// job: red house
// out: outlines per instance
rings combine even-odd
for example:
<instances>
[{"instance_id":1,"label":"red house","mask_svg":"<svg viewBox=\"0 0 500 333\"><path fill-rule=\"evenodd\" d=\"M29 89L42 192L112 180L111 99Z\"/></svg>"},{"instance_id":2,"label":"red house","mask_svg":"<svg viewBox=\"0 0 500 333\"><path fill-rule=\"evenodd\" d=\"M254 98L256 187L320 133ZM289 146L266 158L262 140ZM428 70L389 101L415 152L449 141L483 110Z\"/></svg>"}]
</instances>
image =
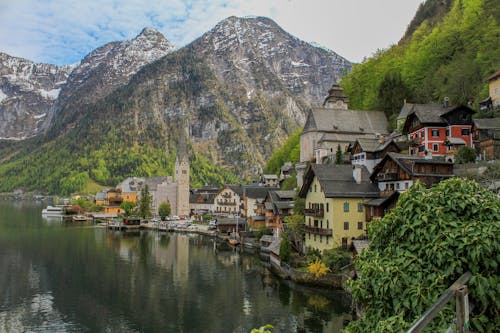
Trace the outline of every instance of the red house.
<instances>
[{"instance_id":1,"label":"red house","mask_svg":"<svg viewBox=\"0 0 500 333\"><path fill-rule=\"evenodd\" d=\"M429 155L446 157L447 161L454 162L454 156L460 146L473 147L472 134L472 114L476 112L465 105L449 106L446 101L444 105L430 104L412 104L403 127L403 132L409 135L410 144L409 153L411 155L424 156Z\"/></svg>"}]
</instances>

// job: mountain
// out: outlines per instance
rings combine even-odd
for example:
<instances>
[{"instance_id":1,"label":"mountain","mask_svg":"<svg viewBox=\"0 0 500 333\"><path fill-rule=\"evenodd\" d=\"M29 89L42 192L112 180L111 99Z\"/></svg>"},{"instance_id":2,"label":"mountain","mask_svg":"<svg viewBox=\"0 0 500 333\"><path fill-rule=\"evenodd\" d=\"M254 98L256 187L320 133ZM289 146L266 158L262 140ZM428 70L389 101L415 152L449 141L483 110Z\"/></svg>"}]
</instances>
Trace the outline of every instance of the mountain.
<instances>
[{"instance_id":1,"label":"mountain","mask_svg":"<svg viewBox=\"0 0 500 333\"><path fill-rule=\"evenodd\" d=\"M333 82L352 66L348 61L331 51L301 41L284 31L274 22L266 18L242 18L230 17L190 44L140 68L136 73L125 78L126 83L111 88L103 76L114 75L114 71L94 70L95 76L83 76L77 67L72 73L54 108L53 119L47 136L25 143L31 147L11 145L4 148L0 153L7 157L0 161L0 176L8 175L21 165L26 166L16 177L6 177L0 185L0 190L10 190L15 188L42 189L57 193L66 193L80 189L91 181L112 185L127 176L150 176L171 173L179 143L180 130L189 133L188 146L191 160L192 182L196 186L205 183L219 184L245 178L251 178L257 175L272 152L303 124L306 111L311 105L320 103ZM98 54L109 54L107 48L114 49L112 43L91 53L82 63L88 62L87 68L98 68L92 65L103 58ZM39 165L36 171L30 165ZM107 62L107 68L115 68Z\"/></svg>"},{"instance_id":2,"label":"mountain","mask_svg":"<svg viewBox=\"0 0 500 333\"><path fill-rule=\"evenodd\" d=\"M67 82L63 87L50 118L54 122L57 129L63 126L73 127L85 106L94 103L107 95L118 87L128 83L129 79L143 66L164 56L173 50L173 45L157 30L150 28L146 28L137 36L131 40L109 43L89 53L71 73L68 78ZM52 124L46 123L47 127Z\"/></svg>"},{"instance_id":3,"label":"mountain","mask_svg":"<svg viewBox=\"0 0 500 333\"><path fill-rule=\"evenodd\" d=\"M10 56L0 52L0 139L23 139L34 136L42 131L44 122L56 100L72 69L72 65L60 67L48 64L37 64L25 59Z\"/></svg>"},{"instance_id":4,"label":"mountain","mask_svg":"<svg viewBox=\"0 0 500 333\"><path fill-rule=\"evenodd\" d=\"M399 43L354 66L352 72L343 78L341 82L353 108L384 110L394 121L405 100L417 103L441 102L447 96L452 104L470 104L478 110L477 103L488 96L488 88L483 79L500 69L500 2L493 0L464 1L460 0L427 0L420 6L405 35Z\"/></svg>"}]
</instances>

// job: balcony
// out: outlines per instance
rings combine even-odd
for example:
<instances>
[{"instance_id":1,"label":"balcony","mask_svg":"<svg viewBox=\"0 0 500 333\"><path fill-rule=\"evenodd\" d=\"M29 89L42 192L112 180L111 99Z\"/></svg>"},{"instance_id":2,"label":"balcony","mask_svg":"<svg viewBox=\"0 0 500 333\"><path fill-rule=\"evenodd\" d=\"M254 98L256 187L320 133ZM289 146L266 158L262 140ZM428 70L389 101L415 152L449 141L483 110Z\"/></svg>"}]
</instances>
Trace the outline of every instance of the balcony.
<instances>
[{"instance_id":1,"label":"balcony","mask_svg":"<svg viewBox=\"0 0 500 333\"><path fill-rule=\"evenodd\" d=\"M323 209L315 208L311 208L307 209L304 209L304 215L306 216L319 217L323 217L324 215L324 211Z\"/></svg>"},{"instance_id":2,"label":"balcony","mask_svg":"<svg viewBox=\"0 0 500 333\"><path fill-rule=\"evenodd\" d=\"M380 181L393 181L398 180L398 176L396 172L389 172L387 173L382 173L377 175L377 180Z\"/></svg>"},{"instance_id":3,"label":"balcony","mask_svg":"<svg viewBox=\"0 0 500 333\"><path fill-rule=\"evenodd\" d=\"M305 231L306 233L310 233L320 235L332 236L332 229L328 229L316 227L305 225Z\"/></svg>"},{"instance_id":4,"label":"balcony","mask_svg":"<svg viewBox=\"0 0 500 333\"><path fill-rule=\"evenodd\" d=\"M223 206L235 206L238 204L235 202L223 201L219 200L218 202L217 200L217 204Z\"/></svg>"}]
</instances>

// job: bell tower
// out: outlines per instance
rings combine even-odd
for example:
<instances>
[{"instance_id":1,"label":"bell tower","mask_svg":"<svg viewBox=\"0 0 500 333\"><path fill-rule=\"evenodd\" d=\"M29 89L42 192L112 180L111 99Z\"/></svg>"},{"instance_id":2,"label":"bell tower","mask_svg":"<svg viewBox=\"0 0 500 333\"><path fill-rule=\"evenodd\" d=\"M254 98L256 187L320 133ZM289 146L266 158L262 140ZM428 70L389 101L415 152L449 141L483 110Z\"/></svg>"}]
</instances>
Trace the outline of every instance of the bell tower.
<instances>
[{"instance_id":1,"label":"bell tower","mask_svg":"<svg viewBox=\"0 0 500 333\"><path fill-rule=\"evenodd\" d=\"M189 158L186 149L186 138L188 135L188 128L184 114L182 120L182 127L180 135L179 146L175 164L175 178L174 180L177 186L177 201L176 214L188 216L190 212L189 202L190 184L190 167Z\"/></svg>"}]
</instances>

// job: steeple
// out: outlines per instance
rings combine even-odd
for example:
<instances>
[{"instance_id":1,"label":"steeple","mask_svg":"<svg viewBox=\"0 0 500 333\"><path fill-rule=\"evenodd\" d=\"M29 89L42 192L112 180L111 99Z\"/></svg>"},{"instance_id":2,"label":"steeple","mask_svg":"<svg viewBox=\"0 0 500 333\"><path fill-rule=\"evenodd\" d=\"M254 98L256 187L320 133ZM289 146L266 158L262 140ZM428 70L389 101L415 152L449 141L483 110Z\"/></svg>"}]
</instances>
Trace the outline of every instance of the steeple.
<instances>
[{"instance_id":1,"label":"steeple","mask_svg":"<svg viewBox=\"0 0 500 333\"><path fill-rule=\"evenodd\" d=\"M189 215L189 198L190 176L190 170L189 157L187 151L187 136L189 135L187 121L184 111L181 116L181 128L179 141L178 154L176 158L175 169L175 182L177 186L177 204L176 211L177 215Z\"/></svg>"},{"instance_id":2,"label":"steeple","mask_svg":"<svg viewBox=\"0 0 500 333\"><path fill-rule=\"evenodd\" d=\"M329 94L325 99L325 100L323 104L323 107L331 109L342 109L347 110L348 108L349 99L344 95L344 91L342 87L336 83L334 83L327 93Z\"/></svg>"}]
</instances>

